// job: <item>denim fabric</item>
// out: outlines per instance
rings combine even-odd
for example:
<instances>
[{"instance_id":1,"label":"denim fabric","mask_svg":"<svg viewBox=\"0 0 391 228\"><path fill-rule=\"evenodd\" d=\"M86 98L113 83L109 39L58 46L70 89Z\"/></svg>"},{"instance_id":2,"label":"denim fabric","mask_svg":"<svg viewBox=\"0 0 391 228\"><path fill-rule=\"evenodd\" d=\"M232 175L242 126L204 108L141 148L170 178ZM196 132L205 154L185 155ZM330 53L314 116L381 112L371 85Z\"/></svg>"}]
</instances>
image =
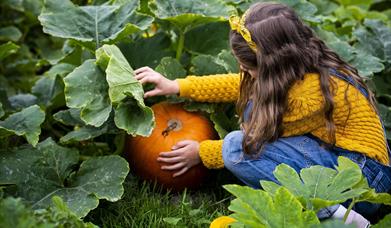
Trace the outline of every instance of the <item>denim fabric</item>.
<instances>
[{"instance_id":1,"label":"denim fabric","mask_svg":"<svg viewBox=\"0 0 391 228\"><path fill-rule=\"evenodd\" d=\"M355 162L359 165L368 181L369 185L378 192L388 192L391 188L391 168L380 163L360 153L352 152L339 148L329 150L322 146L321 141L310 135L279 138L276 142L266 144L259 156L255 158L244 154L242 149L243 131L235 131L230 133L225 137L222 150L225 167L230 171L245 184L254 188L260 188L260 180L267 180L277 182L273 174L274 169L280 164L284 163L292 167L298 172L302 169L315 165L319 165L331 168L334 168L337 164L337 160L338 156L343 156L348 158ZM353 209L366 217L376 212L380 205L364 203L360 203ZM348 207L347 203L343 205Z\"/></svg>"}]
</instances>

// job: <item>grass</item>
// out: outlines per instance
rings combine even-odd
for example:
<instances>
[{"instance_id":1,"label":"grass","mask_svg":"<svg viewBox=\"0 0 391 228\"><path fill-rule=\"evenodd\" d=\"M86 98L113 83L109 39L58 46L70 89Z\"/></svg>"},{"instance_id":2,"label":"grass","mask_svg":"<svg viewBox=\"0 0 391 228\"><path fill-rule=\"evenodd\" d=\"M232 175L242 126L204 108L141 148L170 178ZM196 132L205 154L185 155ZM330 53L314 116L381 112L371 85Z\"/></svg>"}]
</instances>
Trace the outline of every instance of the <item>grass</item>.
<instances>
[{"instance_id":1,"label":"grass","mask_svg":"<svg viewBox=\"0 0 391 228\"><path fill-rule=\"evenodd\" d=\"M236 182L227 172L223 171L213 173L204 188L197 190L185 190L178 193L170 192L161 188L158 184L154 183L143 182L130 174L124 184L125 192L123 197L120 201L113 203L106 201L101 201L99 207L91 212L85 219L101 227L208 227L212 220L222 215L229 215L228 207L232 196L222 188L222 184Z\"/></svg>"}]
</instances>

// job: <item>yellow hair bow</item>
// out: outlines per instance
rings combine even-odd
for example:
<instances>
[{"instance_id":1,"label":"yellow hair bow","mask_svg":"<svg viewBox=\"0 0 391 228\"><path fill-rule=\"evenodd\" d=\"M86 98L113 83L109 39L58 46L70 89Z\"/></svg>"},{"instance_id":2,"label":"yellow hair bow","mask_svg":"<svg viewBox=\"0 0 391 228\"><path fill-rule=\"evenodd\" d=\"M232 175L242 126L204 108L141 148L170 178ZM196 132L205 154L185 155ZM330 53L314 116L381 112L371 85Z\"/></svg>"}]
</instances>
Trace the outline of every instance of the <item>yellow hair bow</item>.
<instances>
[{"instance_id":1,"label":"yellow hair bow","mask_svg":"<svg viewBox=\"0 0 391 228\"><path fill-rule=\"evenodd\" d=\"M247 11L242 15L242 17L241 18L235 15L230 16L229 21L230 26L232 30L236 31L240 34L242 35L242 36L248 44L251 49L255 52L257 51L257 47L254 41L252 41L250 32L249 31L245 26L245 22Z\"/></svg>"}]
</instances>

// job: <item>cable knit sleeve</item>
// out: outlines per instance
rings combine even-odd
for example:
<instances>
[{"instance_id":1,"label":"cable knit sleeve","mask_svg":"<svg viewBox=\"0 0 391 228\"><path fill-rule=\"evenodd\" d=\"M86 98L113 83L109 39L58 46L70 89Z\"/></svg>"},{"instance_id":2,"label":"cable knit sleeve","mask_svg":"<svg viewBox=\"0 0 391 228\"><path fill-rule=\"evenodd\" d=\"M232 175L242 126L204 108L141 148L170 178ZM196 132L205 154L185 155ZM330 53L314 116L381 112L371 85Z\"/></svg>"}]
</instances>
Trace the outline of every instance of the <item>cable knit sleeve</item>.
<instances>
[{"instance_id":1,"label":"cable knit sleeve","mask_svg":"<svg viewBox=\"0 0 391 228\"><path fill-rule=\"evenodd\" d=\"M284 133L283 136L287 136L300 135L308 133L313 131L321 127L325 126L325 119L323 114L324 100L321 90L320 85L319 76L316 74L306 74L303 81L296 82L289 91L288 98L288 109L284 115L283 118Z\"/></svg>"},{"instance_id":2,"label":"cable knit sleeve","mask_svg":"<svg viewBox=\"0 0 391 228\"><path fill-rule=\"evenodd\" d=\"M223 140L205 140L200 143L200 152L199 152L202 163L203 162L204 166L208 168L209 169L217 169L222 168L224 167L224 163L222 157L222 150Z\"/></svg>"},{"instance_id":3,"label":"cable knit sleeve","mask_svg":"<svg viewBox=\"0 0 391 228\"><path fill-rule=\"evenodd\" d=\"M200 76L189 76L184 79L176 79L179 85L180 91L180 96L190 98L196 101L205 102L233 102L237 101L239 94L240 78L239 74L216 74L218 75Z\"/></svg>"}]
</instances>

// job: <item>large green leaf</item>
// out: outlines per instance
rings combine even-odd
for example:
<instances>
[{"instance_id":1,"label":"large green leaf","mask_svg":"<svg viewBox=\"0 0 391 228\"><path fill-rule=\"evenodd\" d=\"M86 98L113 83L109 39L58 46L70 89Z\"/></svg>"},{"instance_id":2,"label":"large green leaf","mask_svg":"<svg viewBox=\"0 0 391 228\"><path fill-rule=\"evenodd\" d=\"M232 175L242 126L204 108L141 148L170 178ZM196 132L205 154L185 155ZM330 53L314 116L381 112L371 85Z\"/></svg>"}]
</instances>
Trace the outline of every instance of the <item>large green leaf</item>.
<instances>
[{"instance_id":1,"label":"large green leaf","mask_svg":"<svg viewBox=\"0 0 391 228\"><path fill-rule=\"evenodd\" d=\"M391 135L389 131L390 131L391 125L391 108L387 106L382 104L378 104L378 109L379 113L381 116L383 122L386 129L386 135L388 140L390 140L391 139ZM383 91L378 91L381 92Z\"/></svg>"},{"instance_id":2,"label":"large green leaf","mask_svg":"<svg viewBox=\"0 0 391 228\"><path fill-rule=\"evenodd\" d=\"M115 110L115 115L114 119L115 123L118 128L126 130L127 134L136 135L149 136L152 132L155 125L153 113L151 109L149 108L140 107L138 103L134 100L129 100L118 105L118 106Z\"/></svg>"},{"instance_id":3,"label":"large green leaf","mask_svg":"<svg viewBox=\"0 0 391 228\"><path fill-rule=\"evenodd\" d=\"M238 73L239 69L238 68L239 65L236 60L231 53L225 50L221 50L223 51L217 56L218 57L209 55L199 55L195 57L191 60L192 65L190 69L190 73L196 75L206 75L215 74L234 73Z\"/></svg>"},{"instance_id":4,"label":"large green leaf","mask_svg":"<svg viewBox=\"0 0 391 228\"><path fill-rule=\"evenodd\" d=\"M69 38L84 42L95 42L97 48L103 43L112 43L117 40L122 39L135 32L148 28L152 22L153 18L149 16L137 13L138 1L129 1L125 4L121 5L110 5L106 4L95 6L75 6L70 0L46 0L45 5L39 18L45 32L53 36L65 38Z\"/></svg>"},{"instance_id":5,"label":"large green leaf","mask_svg":"<svg viewBox=\"0 0 391 228\"><path fill-rule=\"evenodd\" d=\"M95 138L104 134L118 134L120 131L116 126L114 122L114 118L111 116L102 126L98 127L87 125L81 124L83 125L77 125L76 123L77 119L76 118L72 118L72 114L74 117L77 112L73 114L74 109L70 109L70 110L65 111L65 113L58 113L59 115L55 116L58 120L60 116L62 117L61 121L68 121L67 125L73 124L77 126L75 126L73 131L67 133L67 134L60 138L60 142L63 143L76 142L88 140ZM67 115L60 115L67 113L67 111L71 111L69 112L68 113L68 117Z\"/></svg>"},{"instance_id":6,"label":"large green leaf","mask_svg":"<svg viewBox=\"0 0 391 228\"><path fill-rule=\"evenodd\" d=\"M317 13L320 14L325 15L329 15L339 6L335 3L330 1L318 0L309 0L309 2L310 2L316 6L318 10Z\"/></svg>"},{"instance_id":7,"label":"large green leaf","mask_svg":"<svg viewBox=\"0 0 391 228\"><path fill-rule=\"evenodd\" d=\"M89 228L96 228L98 227L89 222L85 223L72 212L63 201L61 198L56 196L52 198L53 205L49 208L37 211L34 210L24 204L21 198L8 197L4 199L0 199L0 227L29 228L45 228L66 227Z\"/></svg>"},{"instance_id":8,"label":"large green leaf","mask_svg":"<svg viewBox=\"0 0 391 228\"><path fill-rule=\"evenodd\" d=\"M320 166L313 166L308 168L302 169L299 176L294 169L284 164L279 165L273 173L281 185L285 187L297 197L299 198L305 208L308 209L317 211L322 208L344 202L354 198L356 202L365 201L376 203L380 203L391 204L391 197L389 194L377 193L369 187L367 182L363 175L362 175L360 167L355 163L347 158L341 156L338 159L338 166L336 166L336 170ZM280 186L271 181L261 181L261 184L264 189L269 192L275 192Z\"/></svg>"},{"instance_id":9,"label":"large green leaf","mask_svg":"<svg viewBox=\"0 0 391 228\"><path fill-rule=\"evenodd\" d=\"M42 36L34 40L38 48L40 56L51 64L54 65L58 63L72 53L75 49L75 47L69 45L72 42L66 41L64 43L64 39L53 37Z\"/></svg>"},{"instance_id":10,"label":"large green leaf","mask_svg":"<svg viewBox=\"0 0 391 228\"><path fill-rule=\"evenodd\" d=\"M174 80L178 78L184 78L187 74L186 70L185 70L181 64L177 59L170 57L166 57L162 58L159 64L155 69L155 70L163 75L169 79Z\"/></svg>"},{"instance_id":11,"label":"large green leaf","mask_svg":"<svg viewBox=\"0 0 391 228\"><path fill-rule=\"evenodd\" d=\"M282 3L289 6L294 9L299 16L300 16L305 20L311 22L319 22L318 19L314 16L317 11L317 7L309 1L299 0L280 0L276 2ZM238 7L244 12L245 11L252 5L259 2L271 2L268 0L245 0L240 3Z\"/></svg>"},{"instance_id":12,"label":"large green leaf","mask_svg":"<svg viewBox=\"0 0 391 228\"><path fill-rule=\"evenodd\" d=\"M346 6L357 5L365 9L368 9L372 3L374 1L372 0L337 0L337 2L338 2L342 5Z\"/></svg>"},{"instance_id":13,"label":"large green leaf","mask_svg":"<svg viewBox=\"0 0 391 228\"><path fill-rule=\"evenodd\" d=\"M64 87L63 82L61 78L74 70L75 66L70 64L61 63L54 66L39 79L32 88L32 92L38 99L40 103L48 107L52 105L57 104L61 105L63 103L64 95Z\"/></svg>"},{"instance_id":14,"label":"large green leaf","mask_svg":"<svg viewBox=\"0 0 391 228\"><path fill-rule=\"evenodd\" d=\"M325 221L321 221L323 222L321 223L310 227L313 228L357 228L356 223L346 224L345 224L343 220L337 219L326 219Z\"/></svg>"},{"instance_id":15,"label":"large green leaf","mask_svg":"<svg viewBox=\"0 0 391 228\"><path fill-rule=\"evenodd\" d=\"M63 143L75 142L89 140L104 134L115 134L119 132L115 125L113 118L111 116L101 127L95 127L90 125L86 125L80 118L80 109L69 109L60 111L53 115L54 119L59 122L65 125L74 127L73 131L68 132L67 134L60 138L60 142Z\"/></svg>"},{"instance_id":16,"label":"large green leaf","mask_svg":"<svg viewBox=\"0 0 391 228\"><path fill-rule=\"evenodd\" d=\"M24 136L30 144L34 146L38 143L41 130L40 125L44 122L45 118L45 112L40 109L38 105L33 105L9 116L4 121L0 121L0 137L5 137L14 134L20 136Z\"/></svg>"},{"instance_id":17,"label":"large green leaf","mask_svg":"<svg viewBox=\"0 0 391 228\"><path fill-rule=\"evenodd\" d=\"M0 40L11 41L16 42L21 38L22 34L18 28L14 26L8 26L6 27L0 28Z\"/></svg>"},{"instance_id":18,"label":"large green leaf","mask_svg":"<svg viewBox=\"0 0 391 228\"><path fill-rule=\"evenodd\" d=\"M65 125L72 126L84 126L85 124L83 120L81 120L80 115L80 109L72 108L71 109L63 110L58 112L53 115L53 118L57 121Z\"/></svg>"},{"instance_id":19,"label":"large green leaf","mask_svg":"<svg viewBox=\"0 0 391 228\"><path fill-rule=\"evenodd\" d=\"M140 38L136 39L131 42L124 43L119 43L118 47L119 47L126 58L133 68L136 69L144 66L148 66L154 68L158 65L163 57L175 56L175 52L170 49L171 41L169 36L165 33L158 33L153 36L148 38Z\"/></svg>"},{"instance_id":20,"label":"large green leaf","mask_svg":"<svg viewBox=\"0 0 391 228\"><path fill-rule=\"evenodd\" d=\"M380 72L385 69L383 63L382 65L382 60L375 55L359 45L351 46L347 41L343 41L332 32L330 32L317 28L317 32L321 38L325 40L330 48L334 50L342 59L356 67L360 75L364 77L368 77L372 76L376 73Z\"/></svg>"},{"instance_id":21,"label":"large green leaf","mask_svg":"<svg viewBox=\"0 0 391 228\"><path fill-rule=\"evenodd\" d=\"M1 61L8 56L17 52L19 48L19 46L11 42L10 42L0 45L0 61Z\"/></svg>"},{"instance_id":22,"label":"large green leaf","mask_svg":"<svg viewBox=\"0 0 391 228\"><path fill-rule=\"evenodd\" d=\"M186 49L192 53L199 54L203 54L216 55L221 52L221 50L225 49L229 49L229 34L230 28L227 22L215 22L213 23L209 23L195 28L189 31L185 35L185 39L184 44Z\"/></svg>"},{"instance_id":23,"label":"large green leaf","mask_svg":"<svg viewBox=\"0 0 391 228\"><path fill-rule=\"evenodd\" d=\"M391 28L386 25L386 24L379 20L368 20L368 19L364 21L365 26L369 28L369 30L362 27L359 28L354 31L353 34L358 40L359 42L357 46L363 49L374 56L379 58L384 61L388 69L391 65Z\"/></svg>"},{"instance_id":24,"label":"large green leaf","mask_svg":"<svg viewBox=\"0 0 391 228\"><path fill-rule=\"evenodd\" d=\"M169 1L163 0L155 0L153 3L155 4L152 10L155 14L157 18L170 22L172 24L183 33L184 33L193 28L202 24L219 21L222 21L236 11L233 7L226 5L222 1L218 0L211 0L207 1L199 0L188 1L178 0L173 0Z\"/></svg>"},{"instance_id":25,"label":"large green leaf","mask_svg":"<svg viewBox=\"0 0 391 228\"><path fill-rule=\"evenodd\" d=\"M17 94L8 98L10 104L13 111L19 111L25 108L29 107L33 105L38 104L37 97L31 94L26 94L20 93L18 94Z\"/></svg>"},{"instance_id":26,"label":"large green leaf","mask_svg":"<svg viewBox=\"0 0 391 228\"><path fill-rule=\"evenodd\" d=\"M1 102L0 103L0 118L4 116L5 112L3 108L3 106Z\"/></svg>"},{"instance_id":27,"label":"large green leaf","mask_svg":"<svg viewBox=\"0 0 391 228\"><path fill-rule=\"evenodd\" d=\"M138 80L134 78L134 74L133 70L130 66L126 59L122 54L119 48L114 45L104 45L96 51L97 64L106 72L106 80L108 84L109 88L109 95L110 99L113 104L117 104L121 101L126 97L125 93L132 93L134 98L143 104L143 90L141 85Z\"/></svg>"},{"instance_id":28,"label":"large green leaf","mask_svg":"<svg viewBox=\"0 0 391 228\"><path fill-rule=\"evenodd\" d=\"M32 17L35 18L38 16L41 10L43 3L44 0L5 0L1 1L8 5L8 7L9 7L18 11L24 12L27 16L28 19L32 20Z\"/></svg>"},{"instance_id":29,"label":"large green leaf","mask_svg":"<svg viewBox=\"0 0 391 228\"><path fill-rule=\"evenodd\" d=\"M385 216L381 221L376 224L370 227L376 228L380 228L391 227L391 214L389 214Z\"/></svg>"},{"instance_id":30,"label":"large green leaf","mask_svg":"<svg viewBox=\"0 0 391 228\"><path fill-rule=\"evenodd\" d=\"M105 69L107 82L109 87L109 96L111 101L115 107L115 122L118 127L127 131L127 134L149 136L151 133L155 124L152 110L144 104L144 100L143 96L144 94L142 85L138 80L134 78L134 74L133 70L119 49L119 48L114 45L104 45L96 51L97 63L102 69ZM125 98L132 100L125 102Z\"/></svg>"},{"instance_id":31,"label":"large green leaf","mask_svg":"<svg viewBox=\"0 0 391 228\"><path fill-rule=\"evenodd\" d=\"M246 227L292 227L307 227L312 225L319 224L319 222L314 211L303 211L303 208L300 202L296 199L294 195L285 188L281 187L272 195L269 193L262 190L257 190L246 186L230 185L226 185L223 187L238 198L232 200L228 210L235 212L229 216L232 217L242 224Z\"/></svg>"},{"instance_id":32,"label":"large green leaf","mask_svg":"<svg viewBox=\"0 0 391 228\"><path fill-rule=\"evenodd\" d=\"M97 127L101 126L109 117L112 107L108 93L108 85L105 79L104 71L103 73L96 64L94 60L87 60L64 78L65 89L64 90L66 102L67 106L71 108L77 108L81 109L81 119L90 125Z\"/></svg>"},{"instance_id":33,"label":"large green leaf","mask_svg":"<svg viewBox=\"0 0 391 228\"><path fill-rule=\"evenodd\" d=\"M359 50L357 50L354 59L350 62L353 66L357 68L360 75L364 77L372 76L374 73L378 73L384 70L385 68L383 64L382 65L382 60L377 57L372 55L365 51Z\"/></svg>"},{"instance_id":34,"label":"large green leaf","mask_svg":"<svg viewBox=\"0 0 391 228\"><path fill-rule=\"evenodd\" d=\"M37 148L25 147L18 148L12 151L3 151L0 155L0 182L5 183L11 183L17 186L14 193L11 187L7 192L23 198L32 204L34 209L45 208L51 204L51 198L54 196L60 196L71 210L79 217L83 217L91 210L97 207L100 198L113 202L120 199L124 191L122 184L129 170L128 163L122 158L118 156L108 156L91 158L85 161L78 167L79 155L78 150L58 146L52 139L48 139L38 145Z\"/></svg>"},{"instance_id":35,"label":"large green leaf","mask_svg":"<svg viewBox=\"0 0 391 228\"><path fill-rule=\"evenodd\" d=\"M63 143L76 142L88 140L92 139L104 134L108 133L108 129L110 126L109 127L106 123L99 127L88 126L78 127L74 129L76 130L67 133L67 134L60 138L60 142Z\"/></svg>"}]
</instances>

